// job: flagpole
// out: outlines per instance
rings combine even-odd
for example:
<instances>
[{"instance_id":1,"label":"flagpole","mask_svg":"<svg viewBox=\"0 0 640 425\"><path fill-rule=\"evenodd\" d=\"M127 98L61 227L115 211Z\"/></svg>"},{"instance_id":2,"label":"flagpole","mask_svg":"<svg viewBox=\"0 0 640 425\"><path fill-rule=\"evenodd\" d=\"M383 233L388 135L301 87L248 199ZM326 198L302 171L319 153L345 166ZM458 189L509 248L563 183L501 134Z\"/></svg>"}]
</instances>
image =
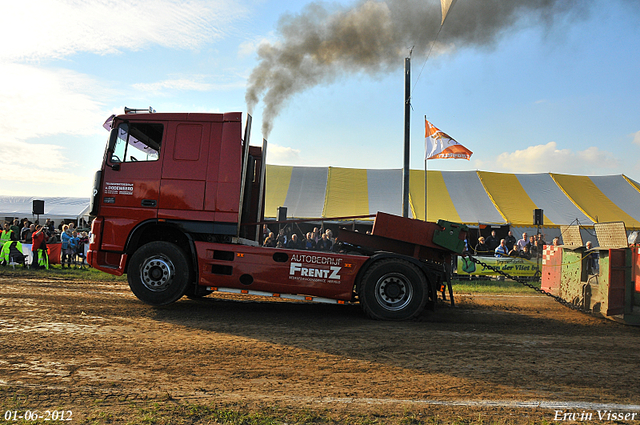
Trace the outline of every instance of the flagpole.
<instances>
[{"instance_id":1,"label":"flagpole","mask_svg":"<svg viewBox=\"0 0 640 425\"><path fill-rule=\"evenodd\" d=\"M425 150L424 171L424 222L428 221L427 218L427 155L428 155L426 142L425 145ZM425 122L425 127L426 125L426 115L424 116Z\"/></svg>"}]
</instances>

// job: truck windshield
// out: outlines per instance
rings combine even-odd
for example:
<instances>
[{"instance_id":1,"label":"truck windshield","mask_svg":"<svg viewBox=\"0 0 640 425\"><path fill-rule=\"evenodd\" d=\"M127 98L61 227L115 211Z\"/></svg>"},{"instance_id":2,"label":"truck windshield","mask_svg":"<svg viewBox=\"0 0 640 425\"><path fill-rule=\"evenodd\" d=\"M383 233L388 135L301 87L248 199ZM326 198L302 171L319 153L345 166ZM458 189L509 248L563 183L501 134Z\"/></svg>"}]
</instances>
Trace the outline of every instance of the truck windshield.
<instances>
[{"instance_id":1,"label":"truck windshield","mask_svg":"<svg viewBox=\"0 0 640 425\"><path fill-rule=\"evenodd\" d=\"M158 160L163 133L163 124L139 123L121 123L118 127L118 133L115 144L111 156L111 162L125 162L154 161Z\"/></svg>"}]
</instances>

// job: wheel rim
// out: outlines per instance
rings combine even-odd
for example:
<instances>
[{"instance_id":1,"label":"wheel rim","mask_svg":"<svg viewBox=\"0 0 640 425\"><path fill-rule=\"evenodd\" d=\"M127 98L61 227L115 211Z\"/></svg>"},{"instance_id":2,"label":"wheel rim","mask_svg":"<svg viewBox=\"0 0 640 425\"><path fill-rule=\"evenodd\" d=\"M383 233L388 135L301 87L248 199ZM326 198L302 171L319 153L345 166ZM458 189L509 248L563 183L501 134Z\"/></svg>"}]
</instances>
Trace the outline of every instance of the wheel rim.
<instances>
[{"instance_id":1,"label":"wheel rim","mask_svg":"<svg viewBox=\"0 0 640 425\"><path fill-rule=\"evenodd\" d=\"M175 275L175 267L169 258L160 255L159 255L146 259L142 265L140 272L141 281L146 288L154 292L160 292L165 290L170 286Z\"/></svg>"},{"instance_id":2,"label":"wheel rim","mask_svg":"<svg viewBox=\"0 0 640 425\"><path fill-rule=\"evenodd\" d=\"M390 311L396 311L401 310L407 306L413 299L413 287L407 277L399 273L388 273L381 277L377 282L375 288L375 296L379 305Z\"/></svg>"}]
</instances>

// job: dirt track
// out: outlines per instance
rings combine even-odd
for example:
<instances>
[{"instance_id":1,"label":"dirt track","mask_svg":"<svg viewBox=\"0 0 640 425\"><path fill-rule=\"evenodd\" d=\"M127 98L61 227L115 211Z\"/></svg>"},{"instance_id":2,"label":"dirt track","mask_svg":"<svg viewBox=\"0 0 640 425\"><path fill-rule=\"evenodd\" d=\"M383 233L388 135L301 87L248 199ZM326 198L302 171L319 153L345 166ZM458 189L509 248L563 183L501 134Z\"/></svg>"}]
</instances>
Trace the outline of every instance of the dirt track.
<instances>
[{"instance_id":1,"label":"dirt track","mask_svg":"<svg viewBox=\"0 0 640 425\"><path fill-rule=\"evenodd\" d=\"M302 409L350 418L367 418L378 423L406 423L468 421L525 423L554 420L556 413L591 412L597 422L597 409L635 413L636 424L640 418L640 329L574 312L541 295L521 296L459 296L457 308L444 307L409 323L378 322L366 319L358 306L338 306L216 296L195 300L184 299L166 308L152 308L137 301L126 285L0 278L0 406L5 410L72 409L74 423L97 417L96 412L118 423L134 419L134 407L153 402L234 406L249 410L272 406L282 409Z\"/></svg>"}]
</instances>

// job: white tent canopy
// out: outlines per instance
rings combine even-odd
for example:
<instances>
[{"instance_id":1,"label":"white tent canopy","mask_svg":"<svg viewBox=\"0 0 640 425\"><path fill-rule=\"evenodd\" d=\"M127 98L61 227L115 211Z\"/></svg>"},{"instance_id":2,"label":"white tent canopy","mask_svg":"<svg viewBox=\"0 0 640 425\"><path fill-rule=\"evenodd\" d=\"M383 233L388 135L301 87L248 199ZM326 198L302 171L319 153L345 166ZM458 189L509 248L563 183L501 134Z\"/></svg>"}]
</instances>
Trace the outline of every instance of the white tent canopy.
<instances>
[{"instance_id":1,"label":"white tent canopy","mask_svg":"<svg viewBox=\"0 0 640 425\"><path fill-rule=\"evenodd\" d=\"M77 221L82 218L88 219L89 207L89 198L59 197L37 197L15 196L0 196L0 219L5 220L11 218L17 218L21 220L27 218L32 221L38 218L42 224L48 218L58 224L63 220L72 220ZM44 201L44 214L39 215L39 218L32 214L34 200L40 200Z\"/></svg>"}]
</instances>

